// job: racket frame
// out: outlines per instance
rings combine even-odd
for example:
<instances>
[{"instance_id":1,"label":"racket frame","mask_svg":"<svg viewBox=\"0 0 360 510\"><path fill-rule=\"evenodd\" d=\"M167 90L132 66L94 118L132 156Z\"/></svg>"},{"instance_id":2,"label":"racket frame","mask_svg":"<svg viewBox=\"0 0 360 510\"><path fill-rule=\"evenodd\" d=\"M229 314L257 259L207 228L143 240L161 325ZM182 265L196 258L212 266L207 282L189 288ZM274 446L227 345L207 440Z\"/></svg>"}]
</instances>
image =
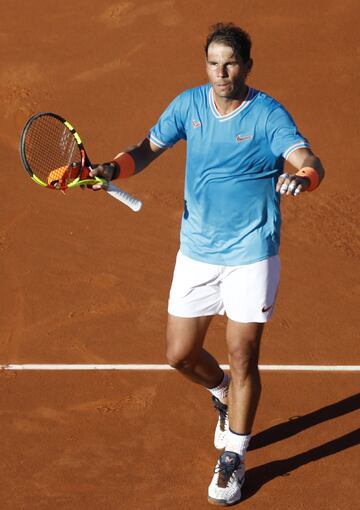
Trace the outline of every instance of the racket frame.
<instances>
[{"instance_id":1,"label":"racket frame","mask_svg":"<svg viewBox=\"0 0 360 510\"><path fill-rule=\"evenodd\" d=\"M22 131L20 138L20 157L25 169L34 182L42 186L50 189L64 191L79 186L89 186L100 183L109 194L129 207L134 211L139 211L142 206L142 202L138 199L130 195L106 180L95 176L92 178L80 178L86 170L88 175L92 169L92 165L79 135L71 123L59 115L52 112L40 112L31 116L27 121ZM53 185L42 181L32 170L27 158L26 153L25 142L28 131L33 123L42 116L49 116L58 120L70 131L74 138L80 151L81 159L78 176L66 185Z\"/></svg>"},{"instance_id":2,"label":"racket frame","mask_svg":"<svg viewBox=\"0 0 360 510\"><path fill-rule=\"evenodd\" d=\"M77 186L86 185L91 185L96 183L100 183L106 186L107 180L97 177L86 179L80 179L84 169L89 171L92 169L92 165L79 135L71 123L59 115L51 112L40 112L31 116L26 123L21 134L20 141L20 156L24 167L30 176L37 184L50 189L60 190L64 191L69 188L70 189ZM33 172L26 156L25 142L28 131L33 123L39 118L45 116L49 116L56 119L63 124L70 131L74 138L81 154L81 164L79 170L79 175L72 180L69 184L59 186L55 186L44 182Z\"/></svg>"}]
</instances>

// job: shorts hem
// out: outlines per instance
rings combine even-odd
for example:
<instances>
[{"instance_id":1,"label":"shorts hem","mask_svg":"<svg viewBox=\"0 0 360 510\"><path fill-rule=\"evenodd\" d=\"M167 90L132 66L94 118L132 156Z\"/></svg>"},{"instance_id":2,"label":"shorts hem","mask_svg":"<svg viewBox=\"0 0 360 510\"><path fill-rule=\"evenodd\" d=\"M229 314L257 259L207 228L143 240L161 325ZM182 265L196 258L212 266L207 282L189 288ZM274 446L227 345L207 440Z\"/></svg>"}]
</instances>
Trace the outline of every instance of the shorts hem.
<instances>
[{"instance_id":1,"label":"shorts hem","mask_svg":"<svg viewBox=\"0 0 360 510\"><path fill-rule=\"evenodd\" d=\"M270 321L271 317L267 318L261 318L260 321L258 317L257 319L259 320L249 319L243 320L236 318L236 319L231 317L227 315L228 319L232 320L233 322L244 323L242 324L251 323L257 323L264 324Z\"/></svg>"},{"instance_id":2,"label":"shorts hem","mask_svg":"<svg viewBox=\"0 0 360 510\"><path fill-rule=\"evenodd\" d=\"M181 318L193 318L208 317L212 317L218 315L222 316L225 314L221 312L214 312L200 313L196 313L180 312L175 312L168 309L167 311L169 315L170 315Z\"/></svg>"}]
</instances>

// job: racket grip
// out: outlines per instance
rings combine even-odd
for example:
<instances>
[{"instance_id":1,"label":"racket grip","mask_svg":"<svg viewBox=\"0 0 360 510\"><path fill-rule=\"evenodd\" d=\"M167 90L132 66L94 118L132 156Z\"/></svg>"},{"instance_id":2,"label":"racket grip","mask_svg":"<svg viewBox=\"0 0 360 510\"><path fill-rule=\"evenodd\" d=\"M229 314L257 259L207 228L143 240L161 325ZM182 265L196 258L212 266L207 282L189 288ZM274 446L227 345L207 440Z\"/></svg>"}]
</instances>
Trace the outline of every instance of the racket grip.
<instances>
[{"instance_id":1,"label":"racket grip","mask_svg":"<svg viewBox=\"0 0 360 510\"><path fill-rule=\"evenodd\" d=\"M142 201L132 196L126 192L115 186L109 182L108 186L106 190L111 196L126 205L131 209L136 212L140 211L143 204Z\"/></svg>"}]
</instances>

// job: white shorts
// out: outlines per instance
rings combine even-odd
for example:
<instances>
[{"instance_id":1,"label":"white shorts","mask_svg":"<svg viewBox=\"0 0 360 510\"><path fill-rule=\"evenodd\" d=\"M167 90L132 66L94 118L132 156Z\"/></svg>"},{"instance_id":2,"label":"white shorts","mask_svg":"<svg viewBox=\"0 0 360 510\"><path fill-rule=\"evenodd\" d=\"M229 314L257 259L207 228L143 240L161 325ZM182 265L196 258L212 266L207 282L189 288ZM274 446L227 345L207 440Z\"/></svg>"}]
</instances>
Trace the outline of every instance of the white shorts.
<instances>
[{"instance_id":1,"label":"white shorts","mask_svg":"<svg viewBox=\"0 0 360 510\"><path fill-rule=\"evenodd\" d=\"M245 323L252 322L264 323L269 319L274 309L280 274L280 260L278 256L273 256L267 259L251 264L235 266L223 266L206 263L194 260L184 255L178 251L168 305L168 312L172 315L180 317L196 317L226 314L232 320Z\"/></svg>"}]
</instances>

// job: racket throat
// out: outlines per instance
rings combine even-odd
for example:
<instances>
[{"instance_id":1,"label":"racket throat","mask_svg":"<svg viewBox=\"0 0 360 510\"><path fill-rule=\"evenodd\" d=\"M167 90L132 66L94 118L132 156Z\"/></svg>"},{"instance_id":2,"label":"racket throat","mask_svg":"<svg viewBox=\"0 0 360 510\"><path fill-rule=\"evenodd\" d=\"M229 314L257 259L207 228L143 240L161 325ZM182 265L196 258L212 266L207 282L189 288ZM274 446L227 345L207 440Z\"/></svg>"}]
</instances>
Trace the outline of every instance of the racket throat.
<instances>
[{"instance_id":1,"label":"racket throat","mask_svg":"<svg viewBox=\"0 0 360 510\"><path fill-rule=\"evenodd\" d=\"M82 162L72 162L68 167L64 167L61 169L57 169L50 173L49 180L49 187L58 189L64 191L68 186L72 182L76 179L82 179L86 178L89 174L89 170L83 167Z\"/></svg>"}]
</instances>

